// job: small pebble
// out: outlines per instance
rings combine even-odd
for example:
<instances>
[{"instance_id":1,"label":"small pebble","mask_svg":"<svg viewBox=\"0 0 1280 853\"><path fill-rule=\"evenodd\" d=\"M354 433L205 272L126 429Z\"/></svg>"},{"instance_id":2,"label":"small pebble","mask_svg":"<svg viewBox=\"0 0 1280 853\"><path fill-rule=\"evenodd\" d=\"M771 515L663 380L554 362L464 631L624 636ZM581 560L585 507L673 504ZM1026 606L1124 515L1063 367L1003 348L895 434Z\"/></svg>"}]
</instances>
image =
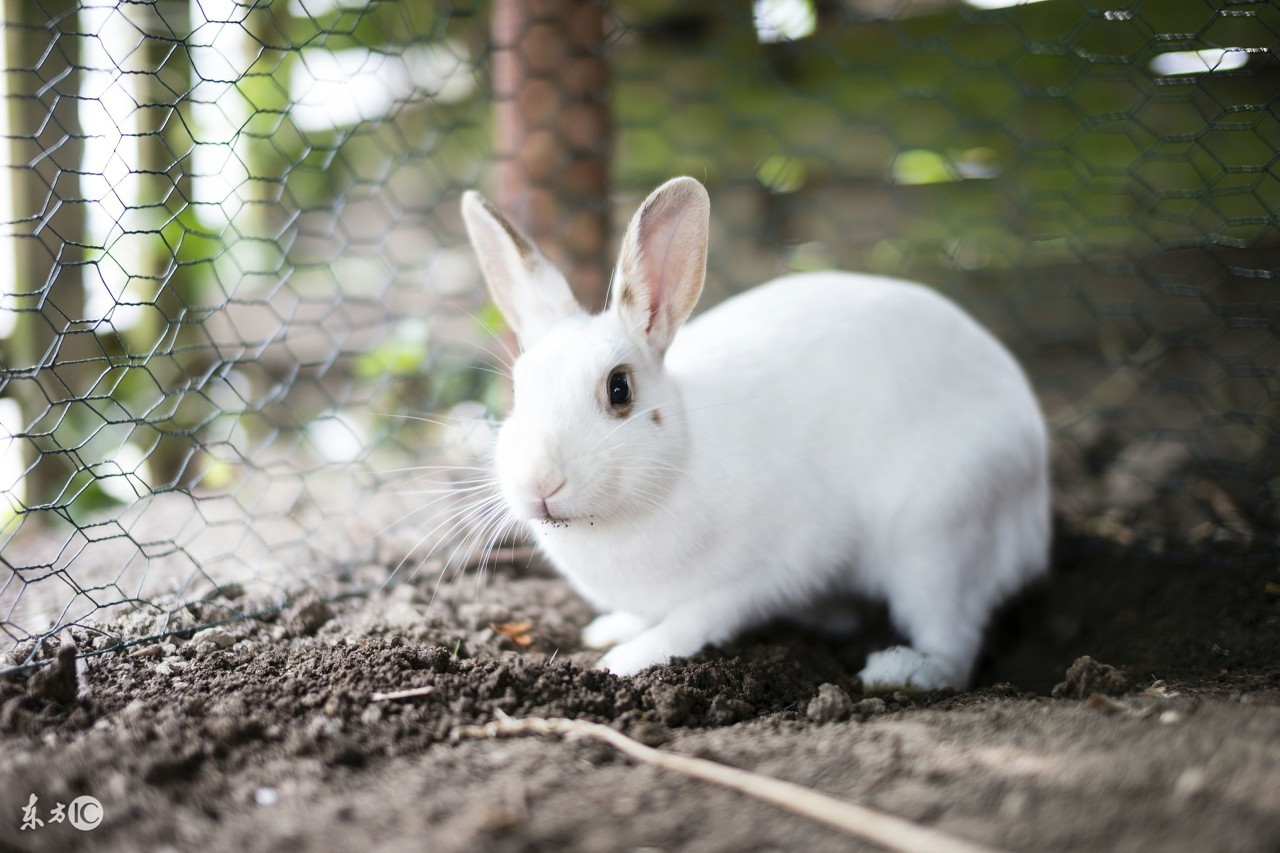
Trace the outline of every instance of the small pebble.
<instances>
[{"instance_id":1,"label":"small pebble","mask_svg":"<svg viewBox=\"0 0 1280 853\"><path fill-rule=\"evenodd\" d=\"M235 641L231 634L223 628L215 627L199 631L192 637L192 641L200 652L202 644L209 643L218 649L224 649L230 647Z\"/></svg>"},{"instance_id":2,"label":"small pebble","mask_svg":"<svg viewBox=\"0 0 1280 853\"><path fill-rule=\"evenodd\" d=\"M806 714L809 719L815 722L822 723L840 720L849 716L853 709L853 703L846 691L834 684L827 683L821 685L816 696L809 701Z\"/></svg>"},{"instance_id":3,"label":"small pebble","mask_svg":"<svg viewBox=\"0 0 1280 853\"><path fill-rule=\"evenodd\" d=\"M313 634L328 622L334 618L334 612L328 604L318 597L312 597L299 602L288 621L297 633L305 636Z\"/></svg>"}]
</instances>

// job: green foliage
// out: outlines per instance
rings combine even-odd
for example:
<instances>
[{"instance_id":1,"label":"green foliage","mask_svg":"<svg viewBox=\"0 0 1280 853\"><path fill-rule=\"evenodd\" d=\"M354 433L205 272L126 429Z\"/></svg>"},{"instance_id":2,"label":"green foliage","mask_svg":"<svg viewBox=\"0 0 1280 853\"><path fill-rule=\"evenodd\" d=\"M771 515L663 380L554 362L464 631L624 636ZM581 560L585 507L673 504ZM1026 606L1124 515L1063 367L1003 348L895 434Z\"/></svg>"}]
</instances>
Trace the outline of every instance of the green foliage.
<instances>
[{"instance_id":1,"label":"green foliage","mask_svg":"<svg viewBox=\"0 0 1280 853\"><path fill-rule=\"evenodd\" d=\"M190 268L181 272L170 283L170 287L180 292L186 305L199 304L190 297L199 293L208 273L207 268L200 266L209 264L227 251L228 237L227 233L214 231L201 219L197 205L186 205L166 222L160 231L169 256L179 267Z\"/></svg>"},{"instance_id":2,"label":"green foliage","mask_svg":"<svg viewBox=\"0 0 1280 853\"><path fill-rule=\"evenodd\" d=\"M425 372L430 360L430 342L429 327L425 321L416 318L401 321L390 335L376 347L357 356L354 366L355 375L363 380L383 377L395 378L417 376Z\"/></svg>"},{"instance_id":3,"label":"green foliage","mask_svg":"<svg viewBox=\"0 0 1280 853\"><path fill-rule=\"evenodd\" d=\"M487 301L478 311L476 317L477 331L485 338L500 338L509 331L505 318L494 301Z\"/></svg>"},{"instance_id":4,"label":"green foliage","mask_svg":"<svg viewBox=\"0 0 1280 853\"><path fill-rule=\"evenodd\" d=\"M762 161L756 171L756 177L760 184L774 193L781 194L794 192L804 185L806 177L806 169L802 160L782 155L770 155Z\"/></svg>"},{"instance_id":5,"label":"green foliage","mask_svg":"<svg viewBox=\"0 0 1280 853\"><path fill-rule=\"evenodd\" d=\"M892 167L892 178L897 183L907 185L921 185L947 182L959 180L959 176L953 168L949 160L939 152L917 149L902 151L894 160Z\"/></svg>"}]
</instances>

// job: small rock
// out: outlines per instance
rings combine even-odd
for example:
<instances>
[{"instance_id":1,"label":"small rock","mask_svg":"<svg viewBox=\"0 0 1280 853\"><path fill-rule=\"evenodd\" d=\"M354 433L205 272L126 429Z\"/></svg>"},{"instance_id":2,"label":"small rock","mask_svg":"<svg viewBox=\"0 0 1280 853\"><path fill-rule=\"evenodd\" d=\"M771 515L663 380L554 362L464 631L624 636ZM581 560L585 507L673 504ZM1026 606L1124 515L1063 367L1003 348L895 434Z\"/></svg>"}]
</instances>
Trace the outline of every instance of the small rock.
<instances>
[{"instance_id":1,"label":"small rock","mask_svg":"<svg viewBox=\"0 0 1280 853\"><path fill-rule=\"evenodd\" d=\"M21 666L29 662L29 659L33 657L36 651L36 643L33 641L27 641L16 646L8 655L8 660L11 666Z\"/></svg>"},{"instance_id":2,"label":"small rock","mask_svg":"<svg viewBox=\"0 0 1280 853\"><path fill-rule=\"evenodd\" d=\"M235 638L226 630L219 627L214 627L199 631L192 637L192 641L196 646L198 651L201 651L202 644L210 644L217 649L225 649L234 644Z\"/></svg>"},{"instance_id":3,"label":"small rock","mask_svg":"<svg viewBox=\"0 0 1280 853\"><path fill-rule=\"evenodd\" d=\"M855 704L853 709L856 713L868 716L882 714L887 711L887 704L883 699L876 697L870 697L862 700Z\"/></svg>"},{"instance_id":4,"label":"small rock","mask_svg":"<svg viewBox=\"0 0 1280 853\"><path fill-rule=\"evenodd\" d=\"M158 675L166 677L172 677L183 671L188 666L187 662L176 658L166 658L157 663L155 667L154 672ZM215 647L210 644L211 651Z\"/></svg>"},{"instance_id":5,"label":"small rock","mask_svg":"<svg viewBox=\"0 0 1280 853\"><path fill-rule=\"evenodd\" d=\"M29 688L32 694L49 701L65 705L73 705L77 697L77 683L76 660L78 650L71 638L65 638L57 649L54 660L50 665L36 671L30 679Z\"/></svg>"},{"instance_id":6,"label":"small rock","mask_svg":"<svg viewBox=\"0 0 1280 853\"><path fill-rule=\"evenodd\" d=\"M307 636L313 634L334 617L334 612L329 605L317 596L310 596L299 601L295 606L289 618L290 627L299 635Z\"/></svg>"},{"instance_id":7,"label":"small rock","mask_svg":"<svg viewBox=\"0 0 1280 853\"><path fill-rule=\"evenodd\" d=\"M243 597L246 592L242 584L233 582L229 584L215 588L206 596L206 600L214 600L218 599L233 600Z\"/></svg>"},{"instance_id":8,"label":"small rock","mask_svg":"<svg viewBox=\"0 0 1280 853\"><path fill-rule=\"evenodd\" d=\"M727 725L752 718L755 714L755 709L747 702L722 696L716 696L712 701L707 713L707 722L713 725Z\"/></svg>"},{"instance_id":9,"label":"small rock","mask_svg":"<svg viewBox=\"0 0 1280 853\"><path fill-rule=\"evenodd\" d=\"M820 723L831 722L847 718L853 709L853 703L846 691L835 684L825 683L819 687L817 695L809 701L806 714L810 720Z\"/></svg>"},{"instance_id":10,"label":"small rock","mask_svg":"<svg viewBox=\"0 0 1280 853\"><path fill-rule=\"evenodd\" d=\"M166 623L163 616L157 617L158 625L148 625L145 631L138 629L124 633L151 633L162 628L173 633L178 633L192 629L197 625L198 621L187 608L180 608L169 615Z\"/></svg>"},{"instance_id":11,"label":"small rock","mask_svg":"<svg viewBox=\"0 0 1280 853\"><path fill-rule=\"evenodd\" d=\"M1100 663L1088 656L1081 656L1067 670L1064 681L1053 687L1051 694L1054 698L1068 698L1083 699L1099 693L1104 696L1120 696L1132 690L1132 682L1121 671L1112 666Z\"/></svg>"}]
</instances>

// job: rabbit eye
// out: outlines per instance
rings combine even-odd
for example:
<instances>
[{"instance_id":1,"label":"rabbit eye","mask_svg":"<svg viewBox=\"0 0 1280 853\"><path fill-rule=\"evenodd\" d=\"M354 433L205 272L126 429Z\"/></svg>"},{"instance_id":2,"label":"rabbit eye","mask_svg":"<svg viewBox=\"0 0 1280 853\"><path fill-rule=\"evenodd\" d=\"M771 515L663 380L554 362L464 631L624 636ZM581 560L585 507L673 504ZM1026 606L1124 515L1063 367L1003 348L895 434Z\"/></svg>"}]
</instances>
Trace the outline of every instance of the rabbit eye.
<instances>
[{"instance_id":1,"label":"rabbit eye","mask_svg":"<svg viewBox=\"0 0 1280 853\"><path fill-rule=\"evenodd\" d=\"M628 405L632 399L632 393L627 373L620 371L613 371L609 377L608 384L609 403L616 408Z\"/></svg>"}]
</instances>

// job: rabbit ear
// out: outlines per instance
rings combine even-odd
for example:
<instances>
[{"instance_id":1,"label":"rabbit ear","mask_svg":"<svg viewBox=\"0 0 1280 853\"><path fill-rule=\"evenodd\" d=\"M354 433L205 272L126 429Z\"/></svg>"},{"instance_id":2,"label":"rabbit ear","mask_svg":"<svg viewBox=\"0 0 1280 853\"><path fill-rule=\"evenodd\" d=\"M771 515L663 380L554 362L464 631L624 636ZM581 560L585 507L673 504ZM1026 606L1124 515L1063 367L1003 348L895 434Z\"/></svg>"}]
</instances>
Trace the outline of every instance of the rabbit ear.
<instances>
[{"instance_id":1,"label":"rabbit ear","mask_svg":"<svg viewBox=\"0 0 1280 853\"><path fill-rule=\"evenodd\" d=\"M490 202L474 190L463 194L461 207L467 232L492 296L499 309L516 334L523 349L527 349L557 323L567 317L584 312L573 296L564 277L537 249L528 238L502 216Z\"/></svg>"},{"instance_id":2,"label":"rabbit ear","mask_svg":"<svg viewBox=\"0 0 1280 853\"><path fill-rule=\"evenodd\" d=\"M683 177L668 181L651 194L633 217L623 240L618 270L621 289L615 294L614 305L625 323L643 333L659 354L665 352L676 332L695 306L705 280L710 204L705 188L693 178Z\"/></svg>"}]
</instances>

